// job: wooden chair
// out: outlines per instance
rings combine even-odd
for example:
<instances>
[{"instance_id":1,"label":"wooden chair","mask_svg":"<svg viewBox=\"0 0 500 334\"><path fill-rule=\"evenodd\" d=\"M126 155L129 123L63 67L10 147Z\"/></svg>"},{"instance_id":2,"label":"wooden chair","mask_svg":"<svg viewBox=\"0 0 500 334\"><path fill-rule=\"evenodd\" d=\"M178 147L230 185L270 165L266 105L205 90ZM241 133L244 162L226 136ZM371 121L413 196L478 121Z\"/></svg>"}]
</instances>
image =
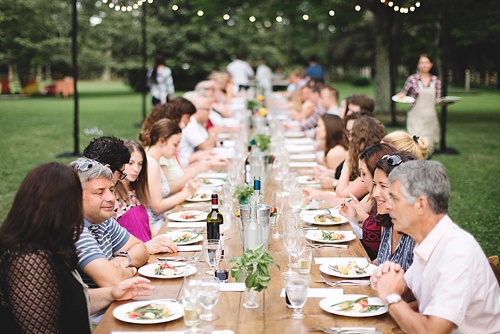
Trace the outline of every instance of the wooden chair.
<instances>
[{"instance_id":1,"label":"wooden chair","mask_svg":"<svg viewBox=\"0 0 500 334\"><path fill-rule=\"evenodd\" d=\"M499 261L499 257L495 255L493 256L488 257L488 262L489 262L492 269L499 284L500 286L500 267L498 267Z\"/></svg>"}]
</instances>

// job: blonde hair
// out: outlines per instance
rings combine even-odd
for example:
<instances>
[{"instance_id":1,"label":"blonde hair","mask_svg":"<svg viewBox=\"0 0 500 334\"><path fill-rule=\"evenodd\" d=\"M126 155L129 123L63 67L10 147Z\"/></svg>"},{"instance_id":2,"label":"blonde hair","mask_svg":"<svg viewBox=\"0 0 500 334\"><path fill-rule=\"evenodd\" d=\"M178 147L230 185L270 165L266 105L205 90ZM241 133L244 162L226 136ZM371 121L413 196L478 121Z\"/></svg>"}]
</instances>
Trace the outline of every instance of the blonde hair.
<instances>
[{"instance_id":1,"label":"blonde hair","mask_svg":"<svg viewBox=\"0 0 500 334\"><path fill-rule=\"evenodd\" d=\"M405 151L411 153L416 156L419 160L423 160L427 159L432 152L432 148L429 144L428 140L422 137L414 136L410 136L407 132L400 130L389 133L381 141L391 145L400 151Z\"/></svg>"}]
</instances>

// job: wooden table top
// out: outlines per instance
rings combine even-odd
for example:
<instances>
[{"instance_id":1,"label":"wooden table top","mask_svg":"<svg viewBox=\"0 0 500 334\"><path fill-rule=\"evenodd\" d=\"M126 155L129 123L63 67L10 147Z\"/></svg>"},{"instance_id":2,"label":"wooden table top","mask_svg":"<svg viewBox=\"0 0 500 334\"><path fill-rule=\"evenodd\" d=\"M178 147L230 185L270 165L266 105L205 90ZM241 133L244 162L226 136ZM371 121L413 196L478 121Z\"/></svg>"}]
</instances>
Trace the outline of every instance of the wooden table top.
<instances>
[{"instance_id":1,"label":"wooden table top","mask_svg":"<svg viewBox=\"0 0 500 334\"><path fill-rule=\"evenodd\" d=\"M255 309L247 309L243 307L245 292L221 292L220 299L212 311L220 317L213 322L200 321L199 327L209 333L215 330L231 329L236 333L307 333L310 328L321 326L331 327L356 326L364 326L375 327L383 333L403 333L388 313L380 316L361 318L356 318L333 315L322 310L319 305L321 298L308 298L303 310L306 315L304 319L297 320L289 318L293 310L286 307L284 298L280 298L280 293L284 286L284 281L281 273L287 270L288 255L281 239L270 238L269 252L280 265L281 270L271 266L271 279L268 289L258 294L256 299L260 306ZM150 325L129 324L115 319L112 314L113 310L118 306L131 301L113 303L106 312L102 320L93 333L100 334L123 331L145 331L188 330L182 318L166 323ZM359 239L355 239L342 244L348 244L348 249L342 249L326 247L313 249L313 257L362 257L369 259ZM167 298L180 299L182 290L183 279L156 279L150 279L155 288L152 296L142 299L146 300ZM241 237L237 225L233 223L230 229L225 235L231 238L225 241L225 259L241 255L242 249ZM319 266L313 262L312 269L309 275L311 288L330 288L321 281ZM369 286L341 286L345 294L363 294L377 296L376 292ZM323 226L322 229L335 230L352 230L350 224L332 226ZM202 270L207 270L208 266L202 257L199 264ZM223 260L219 266L228 270L232 265ZM270 201L271 191L274 185L270 184L265 198ZM151 255L148 263L155 263L158 255ZM192 252L175 254L175 256L191 256ZM161 232L169 230L167 221ZM235 282L231 276L227 282ZM182 205L176 209L181 210Z\"/></svg>"}]
</instances>

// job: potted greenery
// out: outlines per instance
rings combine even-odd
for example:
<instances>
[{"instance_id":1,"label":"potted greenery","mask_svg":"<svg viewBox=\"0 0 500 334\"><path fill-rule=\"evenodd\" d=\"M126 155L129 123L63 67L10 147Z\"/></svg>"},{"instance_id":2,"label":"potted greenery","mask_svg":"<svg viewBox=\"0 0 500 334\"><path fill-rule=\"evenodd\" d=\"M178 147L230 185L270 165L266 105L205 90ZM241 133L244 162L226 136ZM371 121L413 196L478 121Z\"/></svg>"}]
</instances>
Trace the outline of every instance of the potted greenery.
<instances>
[{"instance_id":1,"label":"potted greenery","mask_svg":"<svg viewBox=\"0 0 500 334\"><path fill-rule=\"evenodd\" d=\"M249 199L253 192L253 187L250 185L245 183L245 184L237 186L234 193L233 197L237 199L238 199L240 205L247 204Z\"/></svg>"},{"instance_id":2,"label":"potted greenery","mask_svg":"<svg viewBox=\"0 0 500 334\"><path fill-rule=\"evenodd\" d=\"M231 276L238 281L244 279L246 288L247 301L242 305L246 308L257 308L259 305L255 301L256 293L262 291L267 288L271 278L269 269L271 264L274 264L279 270L280 267L269 253L264 250L264 245L260 245L257 249L248 249L244 251L241 257L235 257L230 260L230 262L235 264L231 269Z\"/></svg>"}]
</instances>

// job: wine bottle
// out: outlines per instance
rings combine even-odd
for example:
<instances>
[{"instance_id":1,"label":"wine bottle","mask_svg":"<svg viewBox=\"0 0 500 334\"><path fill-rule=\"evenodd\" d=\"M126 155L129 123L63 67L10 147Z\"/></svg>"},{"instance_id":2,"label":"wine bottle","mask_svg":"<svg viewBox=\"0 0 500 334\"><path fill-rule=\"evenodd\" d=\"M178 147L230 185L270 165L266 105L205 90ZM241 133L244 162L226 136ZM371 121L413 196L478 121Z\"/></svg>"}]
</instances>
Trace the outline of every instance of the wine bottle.
<instances>
[{"instance_id":1,"label":"wine bottle","mask_svg":"<svg viewBox=\"0 0 500 334\"><path fill-rule=\"evenodd\" d=\"M260 179L256 178L254 179L253 188L253 193L250 200L251 200L251 202L253 197L258 210L260 204L265 204L265 199L263 195L261 193L261 184Z\"/></svg>"},{"instance_id":2,"label":"wine bottle","mask_svg":"<svg viewBox=\"0 0 500 334\"><path fill-rule=\"evenodd\" d=\"M207 217L207 239L220 239L220 225L223 224L223 217L221 213L219 213L218 206L218 194L212 194L211 199L212 203L211 210Z\"/></svg>"},{"instance_id":3,"label":"wine bottle","mask_svg":"<svg viewBox=\"0 0 500 334\"><path fill-rule=\"evenodd\" d=\"M257 210L258 210L257 204L258 198L254 193L250 198L250 219L244 230L244 249L255 249L262 244L262 227L258 220Z\"/></svg>"}]
</instances>

